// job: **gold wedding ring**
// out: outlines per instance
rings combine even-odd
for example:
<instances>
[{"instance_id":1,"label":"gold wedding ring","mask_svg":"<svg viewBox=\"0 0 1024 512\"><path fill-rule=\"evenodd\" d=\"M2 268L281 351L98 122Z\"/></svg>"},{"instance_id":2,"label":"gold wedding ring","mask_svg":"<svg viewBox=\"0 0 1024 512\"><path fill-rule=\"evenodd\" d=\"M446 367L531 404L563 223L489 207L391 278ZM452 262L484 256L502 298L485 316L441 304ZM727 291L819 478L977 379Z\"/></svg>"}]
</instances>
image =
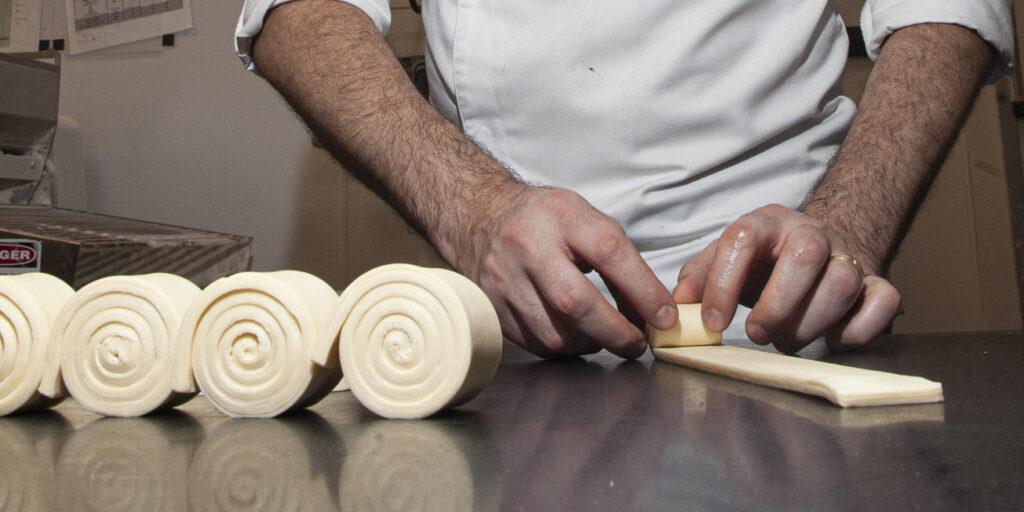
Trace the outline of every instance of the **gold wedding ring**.
<instances>
[{"instance_id":1,"label":"gold wedding ring","mask_svg":"<svg viewBox=\"0 0 1024 512\"><path fill-rule=\"evenodd\" d=\"M830 261L842 261L847 262L853 265L859 274L862 282L863 282L865 275L864 271L862 267L858 261L854 257L844 254L838 253L830 256Z\"/></svg>"}]
</instances>

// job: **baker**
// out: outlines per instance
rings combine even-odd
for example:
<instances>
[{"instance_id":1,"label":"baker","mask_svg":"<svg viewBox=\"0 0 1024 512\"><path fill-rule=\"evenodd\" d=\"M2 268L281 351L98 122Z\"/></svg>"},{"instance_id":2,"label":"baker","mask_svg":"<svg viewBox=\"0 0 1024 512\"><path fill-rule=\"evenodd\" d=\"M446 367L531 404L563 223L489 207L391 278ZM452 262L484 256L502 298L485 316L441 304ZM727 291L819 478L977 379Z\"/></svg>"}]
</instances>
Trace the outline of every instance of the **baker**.
<instances>
[{"instance_id":1,"label":"baker","mask_svg":"<svg viewBox=\"0 0 1024 512\"><path fill-rule=\"evenodd\" d=\"M430 99L420 97L383 39L391 21L387 0L247 0L235 34L240 57L278 89L342 165L395 207L459 271L480 285L497 309L505 336L538 355L579 354L604 349L631 358L645 351L641 324L667 329L677 320L675 303L702 302L702 319L711 330L744 333L754 342L793 352L820 337L836 350L866 344L890 325L900 308L899 293L884 277L894 249L985 80L1008 71L1013 58L1009 0L867 0L860 20L869 54L877 60L858 108L838 90L849 47L845 29L830 0L559 1L549 2L427 0L423 6Z\"/></svg>"}]
</instances>

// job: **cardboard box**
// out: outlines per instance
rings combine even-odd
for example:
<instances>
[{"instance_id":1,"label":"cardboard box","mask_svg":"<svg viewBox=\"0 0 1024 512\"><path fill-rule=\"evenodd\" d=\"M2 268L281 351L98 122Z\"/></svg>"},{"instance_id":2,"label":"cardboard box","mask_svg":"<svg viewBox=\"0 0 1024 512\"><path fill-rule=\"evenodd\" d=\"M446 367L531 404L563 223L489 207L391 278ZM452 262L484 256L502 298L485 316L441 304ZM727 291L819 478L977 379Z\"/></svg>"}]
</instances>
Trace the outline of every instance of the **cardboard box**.
<instances>
[{"instance_id":1,"label":"cardboard box","mask_svg":"<svg viewBox=\"0 0 1024 512\"><path fill-rule=\"evenodd\" d=\"M41 206L0 205L0 251L7 249L9 258L0 258L0 268L5 268L7 273L17 273L37 270L52 274L64 280L77 289L97 279L111 275L133 275L157 272L164 272L181 275L203 288L218 278L251 268L251 237L226 234L71 210ZM36 250L35 261L29 261L23 256Z\"/></svg>"}]
</instances>

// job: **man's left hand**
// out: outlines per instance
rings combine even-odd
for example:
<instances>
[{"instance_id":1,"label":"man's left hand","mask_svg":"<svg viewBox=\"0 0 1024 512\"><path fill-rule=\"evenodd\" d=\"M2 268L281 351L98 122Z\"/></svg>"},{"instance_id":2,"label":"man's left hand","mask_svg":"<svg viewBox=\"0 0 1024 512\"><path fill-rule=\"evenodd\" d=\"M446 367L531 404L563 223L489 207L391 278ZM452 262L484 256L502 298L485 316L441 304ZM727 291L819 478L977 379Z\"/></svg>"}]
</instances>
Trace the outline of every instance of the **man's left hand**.
<instances>
[{"instance_id":1,"label":"man's left hand","mask_svg":"<svg viewBox=\"0 0 1024 512\"><path fill-rule=\"evenodd\" d=\"M900 294L887 280L877 275L877 264L860 258L835 230L825 223L806 214L777 205L767 205L742 216L726 228L723 235L682 267L673 295L678 303L702 302L702 317L709 330L722 331L730 324L739 303L753 307L745 326L748 337L756 343L766 345L770 343L783 352L794 353L824 334L828 347L839 349L861 346L871 341L889 326L901 308ZM857 266L848 259L858 259Z\"/></svg>"}]
</instances>

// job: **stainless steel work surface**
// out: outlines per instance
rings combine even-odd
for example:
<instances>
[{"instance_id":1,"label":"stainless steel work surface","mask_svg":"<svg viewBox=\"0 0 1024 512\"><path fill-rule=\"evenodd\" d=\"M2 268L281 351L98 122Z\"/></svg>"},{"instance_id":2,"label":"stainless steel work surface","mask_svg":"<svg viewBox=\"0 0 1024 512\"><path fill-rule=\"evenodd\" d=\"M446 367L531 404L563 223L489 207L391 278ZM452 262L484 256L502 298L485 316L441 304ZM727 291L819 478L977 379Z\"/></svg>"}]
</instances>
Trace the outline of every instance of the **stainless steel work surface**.
<instances>
[{"instance_id":1,"label":"stainless steel work surface","mask_svg":"<svg viewBox=\"0 0 1024 512\"><path fill-rule=\"evenodd\" d=\"M544 363L518 350L508 350L495 380L479 397L455 411L426 421L386 421L366 412L349 393L336 393L308 411L272 420L231 420L218 414L201 396L172 413L137 419L100 418L67 401L52 412L0 418L0 507L4 510L440 510L888 510L1007 510L1024 508L1024 339L1016 333L885 338L868 351L835 354L816 347L800 355L849 365L923 376L943 383L946 401L940 404L843 410L822 400L725 379L645 358L624 362L608 354Z\"/></svg>"}]
</instances>

